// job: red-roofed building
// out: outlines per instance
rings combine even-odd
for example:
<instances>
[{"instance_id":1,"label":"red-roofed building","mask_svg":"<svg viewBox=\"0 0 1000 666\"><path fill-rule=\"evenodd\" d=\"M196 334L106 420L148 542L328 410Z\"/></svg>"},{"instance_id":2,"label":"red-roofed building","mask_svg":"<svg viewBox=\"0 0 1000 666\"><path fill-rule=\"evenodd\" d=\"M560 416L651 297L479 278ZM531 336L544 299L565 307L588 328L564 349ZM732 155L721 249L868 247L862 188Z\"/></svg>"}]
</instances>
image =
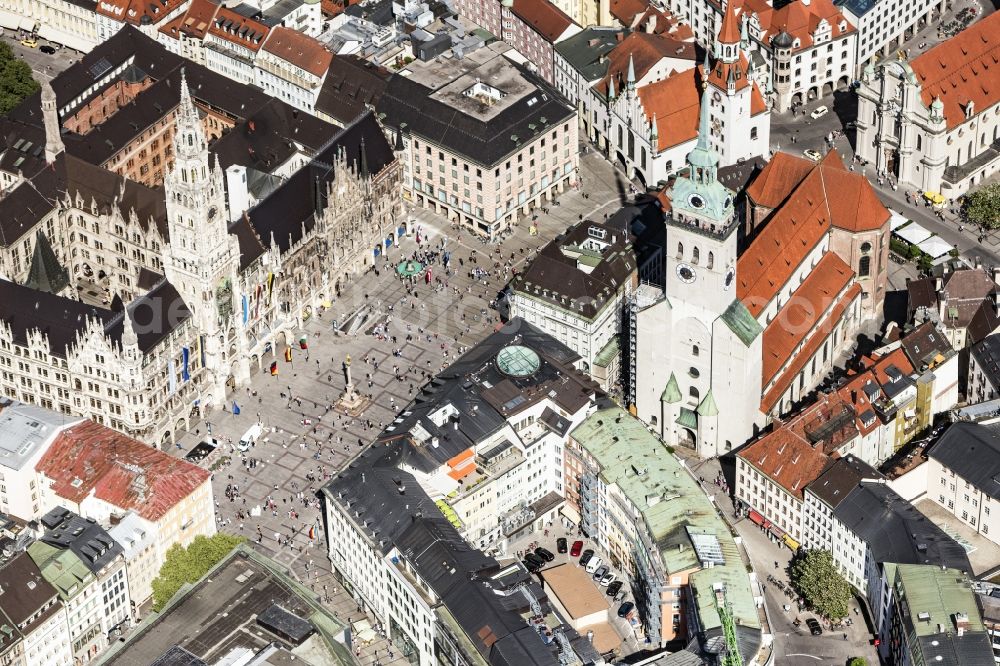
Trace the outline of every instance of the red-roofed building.
<instances>
[{"instance_id":1,"label":"red-roofed building","mask_svg":"<svg viewBox=\"0 0 1000 666\"><path fill-rule=\"evenodd\" d=\"M669 5L672 12L692 24L696 39L707 45L724 26L729 37L739 39L753 68L754 79L763 87L773 91L768 103L779 111L786 111L794 104L807 102L831 94L835 88L846 88L855 75L857 31L833 0L793 0L780 6L767 0L736 0L726 3L713 0L705 4L694 0L670 0Z\"/></svg>"},{"instance_id":2,"label":"red-roofed building","mask_svg":"<svg viewBox=\"0 0 1000 666\"><path fill-rule=\"evenodd\" d=\"M1000 169L1000 129L995 117L1000 107L1000 15L991 14L960 33L920 55L908 63L904 60L890 60L878 66L865 67L858 92L858 154L872 163L877 171L924 191L939 192L949 199L959 197Z\"/></svg>"},{"instance_id":3,"label":"red-roofed building","mask_svg":"<svg viewBox=\"0 0 1000 666\"><path fill-rule=\"evenodd\" d=\"M97 0L95 10L97 21L97 30L98 42L106 41L127 24L137 28L155 40L159 28L183 13L188 0Z\"/></svg>"},{"instance_id":4,"label":"red-roofed building","mask_svg":"<svg viewBox=\"0 0 1000 666\"><path fill-rule=\"evenodd\" d=\"M216 530L211 475L207 470L170 455L95 422L86 421L64 430L57 435L35 467L45 509L61 506L106 525L116 523L131 513L139 528L152 543L151 565L157 571L168 549L175 544L187 545L198 535L211 536ZM146 589L137 601L139 603L150 594Z\"/></svg>"},{"instance_id":5,"label":"red-roofed building","mask_svg":"<svg viewBox=\"0 0 1000 666\"><path fill-rule=\"evenodd\" d=\"M555 44L580 32L580 26L558 6L547 0L458 0L459 13L498 37L505 43L516 49L546 82L555 85Z\"/></svg>"},{"instance_id":6,"label":"red-roofed building","mask_svg":"<svg viewBox=\"0 0 1000 666\"><path fill-rule=\"evenodd\" d=\"M200 64L205 64L205 58L204 39L213 23L220 6L211 0L192 0L184 12L160 27L155 38L170 51Z\"/></svg>"},{"instance_id":7,"label":"red-roofed building","mask_svg":"<svg viewBox=\"0 0 1000 666\"><path fill-rule=\"evenodd\" d=\"M332 61L333 54L319 41L298 31L279 26L272 29L255 62L257 83L265 92L311 114Z\"/></svg>"},{"instance_id":8,"label":"red-roofed building","mask_svg":"<svg viewBox=\"0 0 1000 666\"><path fill-rule=\"evenodd\" d=\"M653 32L631 33L610 55L607 75L593 87L593 95L600 103L594 105L594 121L591 127L594 141L632 177L639 178L649 187L668 180L673 173L683 167L685 155L695 146L702 89L706 84L713 90L710 99L710 144L719 155L722 167L769 153L770 114L759 87L753 80L751 69L737 35L733 42L733 17L726 29L727 37L715 39L714 58L707 58L702 67L695 67L694 45Z\"/></svg>"},{"instance_id":9,"label":"red-roofed building","mask_svg":"<svg viewBox=\"0 0 1000 666\"><path fill-rule=\"evenodd\" d=\"M245 84L255 84L254 62L270 31L268 26L256 20L244 16L226 7L219 7L204 37L205 60L208 67L230 78Z\"/></svg>"}]
</instances>

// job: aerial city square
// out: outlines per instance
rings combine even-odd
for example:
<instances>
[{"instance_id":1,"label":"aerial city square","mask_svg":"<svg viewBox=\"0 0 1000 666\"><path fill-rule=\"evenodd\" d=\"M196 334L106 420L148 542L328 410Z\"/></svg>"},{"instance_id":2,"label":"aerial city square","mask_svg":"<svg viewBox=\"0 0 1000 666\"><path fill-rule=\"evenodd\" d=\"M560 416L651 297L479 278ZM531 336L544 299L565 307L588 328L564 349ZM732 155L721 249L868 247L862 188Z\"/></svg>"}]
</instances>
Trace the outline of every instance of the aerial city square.
<instances>
[{"instance_id":1,"label":"aerial city square","mask_svg":"<svg viewBox=\"0 0 1000 666\"><path fill-rule=\"evenodd\" d=\"M9 666L985 666L1000 664L1000 16L983 0L0 0L0 665Z\"/></svg>"}]
</instances>

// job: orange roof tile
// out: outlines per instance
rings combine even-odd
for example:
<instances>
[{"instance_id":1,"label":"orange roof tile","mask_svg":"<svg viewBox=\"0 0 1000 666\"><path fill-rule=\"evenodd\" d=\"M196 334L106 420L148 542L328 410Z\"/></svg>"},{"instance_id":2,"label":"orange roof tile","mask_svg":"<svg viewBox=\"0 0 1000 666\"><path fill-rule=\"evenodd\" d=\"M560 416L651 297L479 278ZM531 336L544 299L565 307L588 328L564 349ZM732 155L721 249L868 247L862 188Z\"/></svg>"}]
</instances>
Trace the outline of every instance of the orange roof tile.
<instances>
[{"instance_id":1,"label":"orange roof tile","mask_svg":"<svg viewBox=\"0 0 1000 666\"><path fill-rule=\"evenodd\" d=\"M52 490L61 497L77 504L91 494L108 503L126 510L133 510L149 521L158 521L174 506L193 492L211 477L208 471L181 459L169 455L109 428L89 420L60 432L37 465L36 470L52 480Z\"/></svg>"},{"instance_id":2,"label":"orange roof tile","mask_svg":"<svg viewBox=\"0 0 1000 666\"><path fill-rule=\"evenodd\" d=\"M298 31L279 26L271 30L270 34L263 46L263 50L285 60L317 77L323 77L328 70L332 61L333 55L321 42Z\"/></svg>"},{"instance_id":3,"label":"orange roof tile","mask_svg":"<svg viewBox=\"0 0 1000 666\"><path fill-rule=\"evenodd\" d=\"M614 79L615 90L620 94L627 82L627 75L630 57L633 61L636 80L640 80L658 63L665 58L681 59L695 61L696 52L693 44L682 42L667 36L640 32L628 34L608 55L608 71L605 77L596 83L594 87L603 95L607 96L609 80Z\"/></svg>"},{"instance_id":4,"label":"orange roof tile","mask_svg":"<svg viewBox=\"0 0 1000 666\"><path fill-rule=\"evenodd\" d=\"M973 112L978 113L997 103L1000 98L1000 13L993 13L914 59L910 64L921 85L921 95L924 105L929 107L936 96L944 104L944 115L948 129L954 128L966 120L966 108L970 101L974 103Z\"/></svg>"},{"instance_id":5,"label":"orange roof tile","mask_svg":"<svg viewBox=\"0 0 1000 666\"><path fill-rule=\"evenodd\" d=\"M739 60L734 63L724 63L721 59L716 61L708 75L708 82L722 90L726 90L728 86L728 80L731 73L734 78L736 90L741 90L751 84L751 80L746 75L748 68L748 63L745 57L741 54Z\"/></svg>"},{"instance_id":6,"label":"orange roof tile","mask_svg":"<svg viewBox=\"0 0 1000 666\"><path fill-rule=\"evenodd\" d=\"M164 19L185 0L100 0L94 9L97 14L107 16L117 21L137 26L142 25L155 25ZM145 16L147 23L142 22Z\"/></svg>"},{"instance_id":7,"label":"orange roof tile","mask_svg":"<svg viewBox=\"0 0 1000 666\"><path fill-rule=\"evenodd\" d=\"M854 271L834 252L827 252L764 330L762 380L766 386L789 360L796 348L814 328L817 323L839 298L842 291L852 282Z\"/></svg>"},{"instance_id":8,"label":"orange roof tile","mask_svg":"<svg viewBox=\"0 0 1000 666\"><path fill-rule=\"evenodd\" d=\"M784 152L777 152L747 188L745 192L754 204L774 209L778 207L802 181L815 165L812 161Z\"/></svg>"},{"instance_id":9,"label":"orange roof tile","mask_svg":"<svg viewBox=\"0 0 1000 666\"><path fill-rule=\"evenodd\" d=\"M547 0L514 0L511 11L525 23L531 27L550 43L555 43L575 22L552 3Z\"/></svg>"},{"instance_id":10,"label":"orange roof tile","mask_svg":"<svg viewBox=\"0 0 1000 666\"><path fill-rule=\"evenodd\" d=\"M265 25L252 19L245 17L226 7L220 7L208 31L212 35L222 39L242 46L254 52L260 49L269 32L269 28Z\"/></svg>"},{"instance_id":11,"label":"orange roof tile","mask_svg":"<svg viewBox=\"0 0 1000 666\"><path fill-rule=\"evenodd\" d=\"M765 393L761 402L761 412L768 413L776 405L795 379L797 375L819 349L828 336L834 325L839 322L846 309L861 295L862 291L860 284L855 283L832 309L824 325L814 332L799 351L794 360L782 373L772 388Z\"/></svg>"},{"instance_id":12,"label":"orange roof tile","mask_svg":"<svg viewBox=\"0 0 1000 666\"><path fill-rule=\"evenodd\" d=\"M743 448L737 455L797 498L802 500L804 488L821 474L832 459L824 451L822 446L814 446L805 436L804 432L807 419L814 419L819 411L815 405L787 423L777 425L775 430ZM820 409L826 405L819 405Z\"/></svg>"},{"instance_id":13,"label":"orange roof tile","mask_svg":"<svg viewBox=\"0 0 1000 666\"><path fill-rule=\"evenodd\" d=\"M829 23L833 39L837 39L856 30L846 19L838 7L830 0L812 0L807 4L800 1L788 2L779 9L774 9L763 0L743 0L740 5L741 13L756 15L763 33L762 41L769 44L771 39L784 30L800 41L799 49L808 48L813 45L812 35L822 19ZM840 29L841 22L845 23L844 30ZM734 3L740 0L730 0Z\"/></svg>"},{"instance_id":14,"label":"orange roof tile","mask_svg":"<svg viewBox=\"0 0 1000 666\"><path fill-rule=\"evenodd\" d=\"M724 10L722 22L718 37L719 43L730 44L734 44L740 42L741 32L740 22L737 18L736 13L735 2L728 1Z\"/></svg>"},{"instance_id":15,"label":"orange roof tile","mask_svg":"<svg viewBox=\"0 0 1000 666\"><path fill-rule=\"evenodd\" d=\"M219 8L219 5L208 0L192 0L187 10L183 16L182 23L180 30L186 34L198 38L203 38L207 31Z\"/></svg>"},{"instance_id":16,"label":"orange roof tile","mask_svg":"<svg viewBox=\"0 0 1000 666\"><path fill-rule=\"evenodd\" d=\"M663 150L694 139L697 135L700 107L700 95L697 68L692 68L642 87L637 90L640 101L647 117L655 117L658 136L658 149Z\"/></svg>"}]
</instances>

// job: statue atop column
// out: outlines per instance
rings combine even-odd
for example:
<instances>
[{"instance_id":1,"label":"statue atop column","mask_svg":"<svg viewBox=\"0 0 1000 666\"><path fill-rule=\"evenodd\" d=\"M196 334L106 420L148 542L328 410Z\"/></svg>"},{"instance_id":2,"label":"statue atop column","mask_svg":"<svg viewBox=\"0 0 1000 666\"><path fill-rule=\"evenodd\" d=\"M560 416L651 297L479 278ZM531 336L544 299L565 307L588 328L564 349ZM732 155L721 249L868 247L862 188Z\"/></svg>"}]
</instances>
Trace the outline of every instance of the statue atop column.
<instances>
[{"instance_id":1,"label":"statue atop column","mask_svg":"<svg viewBox=\"0 0 1000 666\"><path fill-rule=\"evenodd\" d=\"M351 372L351 358L348 353L342 363L342 369L345 381L345 389L337 401L334 406L337 410L355 417L360 415L367 407L372 402L370 398L358 392L353 383Z\"/></svg>"}]
</instances>

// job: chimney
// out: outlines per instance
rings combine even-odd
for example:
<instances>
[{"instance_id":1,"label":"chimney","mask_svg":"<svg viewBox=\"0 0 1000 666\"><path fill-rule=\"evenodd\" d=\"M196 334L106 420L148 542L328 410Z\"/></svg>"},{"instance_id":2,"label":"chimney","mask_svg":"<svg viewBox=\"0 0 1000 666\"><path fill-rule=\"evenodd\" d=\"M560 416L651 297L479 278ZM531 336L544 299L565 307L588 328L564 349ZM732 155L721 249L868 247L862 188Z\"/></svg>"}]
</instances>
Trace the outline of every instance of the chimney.
<instances>
[{"instance_id":1,"label":"chimney","mask_svg":"<svg viewBox=\"0 0 1000 666\"><path fill-rule=\"evenodd\" d=\"M616 41L618 42L622 42L624 38L624 34L622 32L618 32L617 34L616 32Z\"/></svg>"}]
</instances>

